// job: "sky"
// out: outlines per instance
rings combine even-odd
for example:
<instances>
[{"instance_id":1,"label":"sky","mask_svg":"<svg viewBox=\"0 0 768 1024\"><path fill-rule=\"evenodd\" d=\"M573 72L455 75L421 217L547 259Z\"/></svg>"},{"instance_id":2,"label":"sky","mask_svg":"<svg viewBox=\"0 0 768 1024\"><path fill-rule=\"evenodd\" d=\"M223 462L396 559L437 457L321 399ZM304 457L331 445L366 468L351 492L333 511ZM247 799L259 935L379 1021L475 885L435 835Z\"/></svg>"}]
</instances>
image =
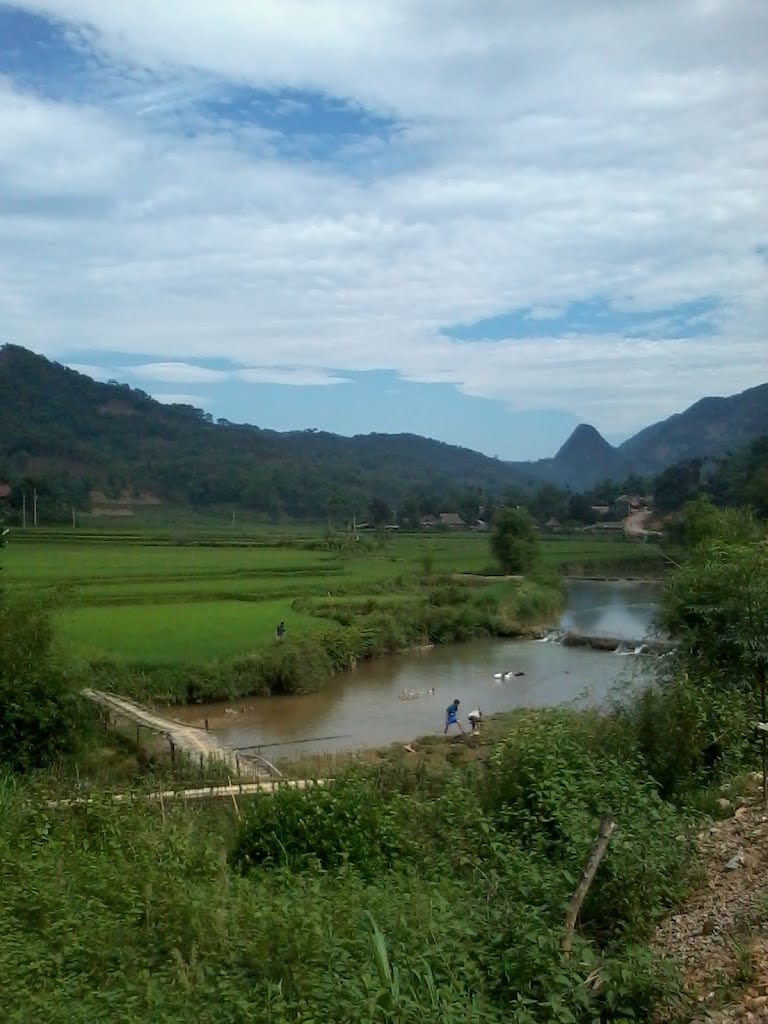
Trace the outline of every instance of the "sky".
<instances>
[{"instance_id":1,"label":"sky","mask_svg":"<svg viewBox=\"0 0 768 1024\"><path fill-rule=\"evenodd\" d=\"M342 433L415 432L512 460L551 456L579 422L590 422L614 443L708 395L728 395L768 380L768 2L750 0L271 0L36 0L0 6L0 342L16 343L100 379L125 382L167 402L192 403L217 417L277 429L318 428Z\"/></svg>"}]
</instances>

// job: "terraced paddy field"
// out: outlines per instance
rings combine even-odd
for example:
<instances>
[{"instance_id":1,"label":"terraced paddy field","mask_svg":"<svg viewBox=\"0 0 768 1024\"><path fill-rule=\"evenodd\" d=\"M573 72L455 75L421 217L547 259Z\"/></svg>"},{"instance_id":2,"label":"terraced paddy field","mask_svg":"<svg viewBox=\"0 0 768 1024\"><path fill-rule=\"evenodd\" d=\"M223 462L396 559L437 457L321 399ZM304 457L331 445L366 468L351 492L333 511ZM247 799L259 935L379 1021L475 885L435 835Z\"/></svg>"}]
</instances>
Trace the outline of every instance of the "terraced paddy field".
<instances>
[{"instance_id":1,"label":"terraced paddy field","mask_svg":"<svg viewBox=\"0 0 768 1024\"><path fill-rule=\"evenodd\" d=\"M380 540L364 534L356 544L346 535L328 538L319 530L304 529L282 533L249 533L222 530L200 530L183 533L97 529L89 531L14 531L2 557L5 582L56 595L61 642L67 651L90 659L102 657L127 664L188 664L257 651L274 643L275 624L284 619L292 636L309 634L327 625L329 603L367 602L367 611L385 609L424 595L437 577L493 572L487 536L480 534L396 535ZM639 575L660 564L657 547L592 536L558 538L544 541L545 566L617 574L636 567ZM315 614L318 601L326 604L323 616Z\"/></svg>"}]
</instances>

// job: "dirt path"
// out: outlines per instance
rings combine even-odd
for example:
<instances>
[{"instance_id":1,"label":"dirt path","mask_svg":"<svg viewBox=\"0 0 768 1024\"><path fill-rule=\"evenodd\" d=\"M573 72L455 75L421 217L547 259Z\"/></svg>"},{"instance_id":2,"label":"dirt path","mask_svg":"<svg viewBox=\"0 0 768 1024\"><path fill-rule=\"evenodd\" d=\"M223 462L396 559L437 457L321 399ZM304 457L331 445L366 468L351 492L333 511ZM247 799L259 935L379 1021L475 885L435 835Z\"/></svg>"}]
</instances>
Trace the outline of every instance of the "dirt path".
<instances>
[{"instance_id":1,"label":"dirt path","mask_svg":"<svg viewBox=\"0 0 768 1024\"><path fill-rule=\"evenodd\" d=\"M665 921L657 931L655 943L658 950L681 961L685 978L692 989L699 1008L690 1018L691 1022L709 1022L713 1024L768 1023L768 812L762 807L757 779L753 779L753 786L746 797L732 801L723 795L723 808L733 814L700 834L699 845L707 876L706 883L677 913Z\"/></svg>"},{"instance_id":2,"label":"dirt path","mask_svg":"<svg viewBox=\"0 0 768 1024\"><path fill-rule=\"evenodd\" d=\"M623 522L625 534L632 537L640 537L646 535L649 531L646 530L645 525L652 513L647 509L643 508L628 515Z\"/></svg>"},{"instance_id":3,"label":"dirt path","mask_svg":"<svg viewBox=\"0 0 768 1024\"><path fill-rule=\"evenodd\" d=\"M166 737L177 748L195 756L201 756L207 760L223 763L235 774L251 777L259 777L262 773L254 762L219 743L210 733L198 727L172 719L124 697L98 690L87 688L81 691L82 695L117 715Z\"/></svg>"}]
</instances>

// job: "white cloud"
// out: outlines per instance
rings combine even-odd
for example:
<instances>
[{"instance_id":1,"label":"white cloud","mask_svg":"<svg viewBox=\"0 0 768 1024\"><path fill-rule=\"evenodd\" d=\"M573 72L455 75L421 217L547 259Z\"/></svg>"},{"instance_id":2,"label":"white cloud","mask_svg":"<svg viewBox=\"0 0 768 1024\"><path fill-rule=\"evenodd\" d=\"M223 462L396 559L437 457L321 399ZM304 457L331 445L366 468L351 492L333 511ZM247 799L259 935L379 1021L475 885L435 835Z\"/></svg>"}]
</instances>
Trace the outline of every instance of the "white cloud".
<instances>
[{"instance_id":1,"label":"white cloud","mask_svg":"<svg viewBox=\"0 0 768 1024\"><path fill-rule=\"evenodd\" d=\"M225 371L220 371L182 362L157 362L122 367L123 372L138 378L167 382L190 383L219 383L228 379L232 375Z\"/></svg>"},{"instance_id":2,"label":"white cloud","mask_svg":"<svg viewBox=\"0 0 768 1024\"><path fill-rule=\"evenodd\" d=\"M194 383L214 380L193 360L215 355L252 368L241 379L285 381L286 367L301 368L305 383L335 383L346 370L391 369L412 380L451 382L469 394L503 398L516 408L562 407L612 433L637 428L708 393L728 393L767 379L765 263L755 250L768 239L768 126L767 5L761 0L624 3L596 0L478 4L471 0L407 0L351 5L341 0L167 1L44 0L21 5L74 21L117 66L110 98L79 105L45 101L0 78L0 309L6 338L46 353L112 351L158 361L143 365L147 379ZM309 88L397 118L392 137L357 141L320 165L284 154L281 137L254 126L212 124L197 112L194 133L177 132L172 115L205 95L213 75L263 88ZM444 324L469 323L517 308L532 308L535 320L597 295L621 308L654 311L710 295L722 300L717 335L659 341L581 334L461 345L438 334Z\"/></svg>"},{"instance_id":3,"label":"white cloud","mask_svg":"<svg viewBox=\"0 0 768 1024\"><path fill-rule=\"evenodd\" d=\"M202 396L191 394L159 393L154 393L150 396L160 403L172 405L177 404L190 405L196 408L202 408L203 406L211 404L210 399Z\"/></svg>"},{"instance_id":4,"label":"white cloud","mask_svg":"<svg viewBox=\"0 0 768 1024\"><path fill-rule=\"evenodd\" d=\"M333 375L322 370L314 370L298 367L292 368L248 368L236 371L235 375L246 382L260 384L273 384L299 386L324 386L348 383L350 379Z\"/></svg>"}]
</instances>

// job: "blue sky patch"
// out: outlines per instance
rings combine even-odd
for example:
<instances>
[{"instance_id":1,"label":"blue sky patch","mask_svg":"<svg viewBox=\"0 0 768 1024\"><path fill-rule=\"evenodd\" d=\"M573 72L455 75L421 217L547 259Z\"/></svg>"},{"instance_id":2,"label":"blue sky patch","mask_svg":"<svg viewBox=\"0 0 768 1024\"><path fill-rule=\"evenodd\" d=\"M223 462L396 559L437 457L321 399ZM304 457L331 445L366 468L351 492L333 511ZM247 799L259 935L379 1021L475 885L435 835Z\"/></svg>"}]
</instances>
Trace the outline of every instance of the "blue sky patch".
<instances>
[{"instance_id":1,"label":"blue sky patch","mask_svg":"<svg viewBox=\"0 0 768 1024\"><path fill-rule=\"evenodd\" d=\"M106 376L152 395L179 395L183 405L191 395L202 400L194 403L217 418L278 430L316 429L348 435L375 432L417 434L476 449L508 461L548 457L554 454L579 421L570 413L554 410L513 411L505 402L467 396L448 384L426 384L407 382L391 371L329 371L349 379L349 384L299 387L279 384L250 383L232 376L221 382L199 382L154 380L125 371L131 367L159 361L157 357L102 353L101 364ZM193 359L189 364L231 373L239 367L225 359ZM90 353L72 350L58 360L66 365L87 365Z\"/></svg>"},{"instance_id":2,"label":"blue sky patch","mask_svg":"<svg viewBox=\"0 0 768 1024\"><path fill-rule=\"evenodd\" d=\"M243 149L248 149L246 130L257 128L269 134L271 144L281 155L320 162L334 161L341 153L349 161L351 148L370 139L386 143L399 128L399 123L347 100L301 89L282 88L272 91L235 83L213 75L177 68L160 72L107 61L90 48L85 36L57 21L0 2L0 39L5 42L0 54L0 73L9 75L18 86L50 101L98 102L141 116L146 123L185 137L215 133L240 135Z\"/></svg>"},{"instance_id":3,"label":"blue sky patch","mask_svg":"<svg viewBox=\"0 0 768 1024\"><path fill-rule=\"evenodd\" d=\"M649 311L636 311L618 308L606 299L596 297L590 300L571 302L563 309L541 307L527 307L478 321L468 325L459 324L442 329L442 334L463 341L498 341L509 339L555 337L573 334L616 334L628 337L665 337L692 338L712 333L715 328L714 318L721 305L717 299L705 297L668 308Z\"/></svg>"},{"instance_id":4,"label":"blue sky patch","mask_svg":"<svg viewBox=\"0 0 768 1024\"><path fill-rule=\"evenodd\" d=\"M2 45L0 52L0 72L11 77L18 87L29 89L48 99L59 99L66 95L73 96L79 91L78 82L82 75L91 72L94 60L88 57L82 48L76 45L72 33L64 25L33 13L0 3L0 38Z\"/></svg>"}]
</instances>

